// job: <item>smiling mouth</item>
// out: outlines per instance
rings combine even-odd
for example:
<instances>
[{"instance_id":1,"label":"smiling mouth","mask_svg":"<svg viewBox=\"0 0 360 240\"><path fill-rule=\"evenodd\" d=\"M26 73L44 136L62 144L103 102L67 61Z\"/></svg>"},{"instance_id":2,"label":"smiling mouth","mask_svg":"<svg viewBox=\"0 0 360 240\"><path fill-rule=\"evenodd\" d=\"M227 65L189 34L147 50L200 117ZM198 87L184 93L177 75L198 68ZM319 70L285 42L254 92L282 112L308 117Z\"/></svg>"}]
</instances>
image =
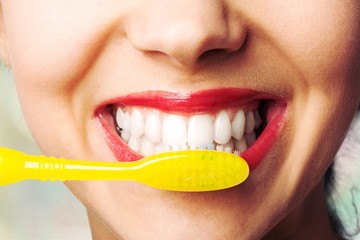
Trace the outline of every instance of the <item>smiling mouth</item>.
<instances>
[{"instance_id":1,"label":"smiling mouth","mask_svg":"<svg viewBox=\"0 0 360 240\"><path fill-rule=\"evenodd\" d=\"M161 152L192 149L214 149L239 154L243 152L254 143L257 137L255 131L260 127L262 120L257 109L235 109L231 108L221 110L215 113L199 114L187 116L176 114L172 114L153 109L123 106L119 105L114 108L114 114L115 124L119 135L128 145L132 150L145 156Z\"/></svg>"},{"instance_id":2,"label":"smiling mouth","mask_svg":"<svg viewBox=\"0 0 360 240\"><path fill-rule=\"evenodd\" d=\"M136 93L110 100L100 107L97 116L105 134L108 145L119 161L134 161L151 154L169 151L192 149L211 149L229 152L243 156L252 170L260 163L279 135L280 127L286 111L286 106L285 102L267 94L249 90L231 88L207 90L193 93L178 93L155 91Z\"/></svg>"}]
</instances>

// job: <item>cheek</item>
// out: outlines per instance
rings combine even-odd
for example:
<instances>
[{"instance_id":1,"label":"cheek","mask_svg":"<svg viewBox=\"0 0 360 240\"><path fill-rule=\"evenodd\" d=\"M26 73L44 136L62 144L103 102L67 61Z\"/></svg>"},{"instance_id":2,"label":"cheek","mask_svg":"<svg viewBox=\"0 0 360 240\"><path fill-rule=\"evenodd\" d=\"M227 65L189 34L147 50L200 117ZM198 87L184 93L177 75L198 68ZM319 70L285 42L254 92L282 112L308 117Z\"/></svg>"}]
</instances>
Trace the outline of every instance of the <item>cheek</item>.
<instances>
[{"instance_id":1,"label":"cheek","mask_svg":"<svg viewBox=\"0 0 360 240\"><path fill-rule=\"evenodd\" d=\"M26 84L22 85L21 81L17 81L18 90L18 94L24 116L26 120L28 126L33 136L39 147L44 154L58 155L56 153L58 148L66 145L59 143L59 136L66 136L67 132L66 127L68 124L59 117L63 110L59 108L56 104L53 104L53 99L46 98L42 95L38 91L31 88L25 88ZM51 149L53 151L47 151Z\"/></svg>"},{"instance_id":2,"label":"cheek","mask_svg":"<svg viewBox=\"0 0 360 240\"><path fill-rule=\"evenodd\" d=\"M318 1L295 1L291 2L275 1L268 10L271 14L266 18L258 18L263 20L262 25L266 26L267 38L297 70L302 79L293 81L297 89L294 98L294 102L297 107L298 126L312 126L315 119L319 119L317 128L322 130L318 132L319 135L343 135L347 124L353 116L360 102L360 23L359 19L360 13L360 4L356 1L332 1L320 0ZM325 146L327 141L324 139ZM342 136L336 137L342 139Z\"/></svg>"},{"instance_id":3,"label":"cheek","mask_svg":"<svg viewBox=\"0 0 360 240\"><path fill-rule=\"evenodd\" d=\"M339 83L338 77L342 77L353 71L354 65L359 66L359 47L358 40L360 36L360 23L359 19L360 13L359 8L360 4L354 1L329 1L325 0L313 1L291 1L287 2L276 0L266 5L257 12L254 11L248 14L253 16L255 23L263 28L262 30L266 33L265 37L288 59L288 61L296 67L310 85L311 84L320 86L325 84L330 85L327 80L332 79L335 85Z\"/></svg>"},{"instance_id":4,"label":"cheek","mask_svg":"<svg viewBox=\"0 0 360 240\"><path fill-rule=\"evenodd\" d=\"M337 89L349 88L346 85L352 84L353 79L358 76L352 75L354 67L359 65L359 53L358 42L360 30L359 22L354 13L346 11L340 6L339 8L328 6L328 11L322 11L318 10L314 12L309 11L309 16L304 17L311 19L297 24L301 25L296 28L295 24L291 27L298 30L284 37L284 44L290 45L289 53L295 65L300 69L307 84L324 91L330 90L330 92Z\"/></svg>"},{"instance_id":5,"label":"cheek","mask_svg":"<svg viewBox=\"0 0 360 240\"><path fill-rule=\"evenodd\" d=\"M76 4L65 1L56 2L40 1L22 1L20 5L10 0L3 6L6 13L6 21L8 32L11 62L19 96L25 116L31 131L44 153L48 149L57 149L61 146L67 146L69 141L76 142L75 134L83 127L76 126L83 116L74 116L80 105L74 110L74 99L78 98L75 91L86 74L86 70L96 59L96 55L103 46L103 42L109 29L98 26L106 25L107 18L100 14L102 9L89 6L98 2L94 1L85 3L90 8L83 10L84 2L80 1ZM93 11L85 14L85 11Z\"/></svg>"},{"instance_id":6,"label":"cheek","mask_svg":"<svg viewBox=\"0 0 360 240\"><path fill-rule=\"evenodd\" d=\"M34 86L42 92L46 92L50 95L58 95L66 91L70 88L74 87L90 65L94 62L101 49L104 45L110 30L113 26L110 24L114 15L105 4L100 4L101 1L88 1L80 0L75 3L66 1L53 2L45 1L38 1L34 2L25 0L20 3L9 1L4 4L5 19L9 42L11 62L16 79L22 81L19 84L25 88Z\"/></svg>"}]
</instances>

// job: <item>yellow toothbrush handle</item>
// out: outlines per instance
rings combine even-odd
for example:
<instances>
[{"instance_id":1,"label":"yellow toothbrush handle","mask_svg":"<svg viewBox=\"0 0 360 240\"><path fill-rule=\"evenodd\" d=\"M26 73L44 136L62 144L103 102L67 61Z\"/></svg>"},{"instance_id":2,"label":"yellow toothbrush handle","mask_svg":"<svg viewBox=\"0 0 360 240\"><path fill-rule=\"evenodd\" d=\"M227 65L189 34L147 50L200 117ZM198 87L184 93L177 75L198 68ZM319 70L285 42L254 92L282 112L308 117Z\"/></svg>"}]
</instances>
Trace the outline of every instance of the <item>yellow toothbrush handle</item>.
<instances>
[{"instance_id":1,"label":"yellow toothbrush handle","mask_svg":"<svg viewBox=\"0 0 360 240\"><path fill-rule=\"evenodd\" d=\"M241 183L249 176L249 168L245 160L233 154L222 152L207 150L195 150L179 151L163 153L150 156L138 161L130 162L100 162L73 160L59 159L51 157L39 156L32 156L13 150L0 147L0 185L8 184L28 179L49 180L120 180L134 180L159 189L178 191L212 191L231 187Z\"/></svg>"},{"instance_id":2,"label":"yellow toothbrush handle","mask_svg":"<svg viewBox=\"0 0 360 240\"><path fill-rule=\"evenodd\" d=\"M58 180L62 181L69 180L133 180L135 175L134 171L141 162L128 162L124 163L114 162L100 162L76 160L69 160L60 158L40 156L33 156L13 150L4 148L0 148L0 185L4 185L28 179L39 180L47 180L54 181Z\"/></svg>"}]
</instances>

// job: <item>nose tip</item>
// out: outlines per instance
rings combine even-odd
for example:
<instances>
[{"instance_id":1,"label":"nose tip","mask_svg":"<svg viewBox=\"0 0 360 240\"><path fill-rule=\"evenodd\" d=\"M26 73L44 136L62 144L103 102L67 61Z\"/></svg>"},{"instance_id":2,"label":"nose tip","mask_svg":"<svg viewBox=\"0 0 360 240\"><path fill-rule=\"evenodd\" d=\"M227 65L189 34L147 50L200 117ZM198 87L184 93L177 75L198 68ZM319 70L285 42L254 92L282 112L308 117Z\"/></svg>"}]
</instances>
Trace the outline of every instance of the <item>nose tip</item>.
<instances>
[{"instance_id":1,"label":"nose tip","mask_svg":"<svg viewBox=\"0 0 360 240\"><path fill-rule=\"evenodd\" d=\"M132 25L128 35L134 47L144 52L155 52L165 56L173 62L182 67L190 68L198 64L209 56L220 55L223 57L241 48L246 38L246 30L243 23L237 17L230 18L226 8L220 4L209 4L208 1L196 1L191 3L187 3L186 7L181 3L179 7L167 8L166 12L149 11L140 17L141 21L137 20L136 24ZM199 2L208 4L199 4Z\"/></svg>"}]
</instances>

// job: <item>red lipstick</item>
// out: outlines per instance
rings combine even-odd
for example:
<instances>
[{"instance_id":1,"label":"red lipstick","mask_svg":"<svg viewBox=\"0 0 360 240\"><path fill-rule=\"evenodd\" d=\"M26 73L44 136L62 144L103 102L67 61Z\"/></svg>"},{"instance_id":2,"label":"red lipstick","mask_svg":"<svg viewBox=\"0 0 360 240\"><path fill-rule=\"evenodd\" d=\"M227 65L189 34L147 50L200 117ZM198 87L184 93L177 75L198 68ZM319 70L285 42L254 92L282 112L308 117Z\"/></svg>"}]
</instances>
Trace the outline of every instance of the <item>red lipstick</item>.
<instances>
[{"instance_id":1,"label":"red lipstick","mask_svg":"<svg viewBox=\"0 0 360 240\"><path fill-rule=\"evenodd\" d=\"M134 106L138 106L152 108L165 112L177 114L195 114L208 113L216 110L220 108L240 107L245 106L265 96L266 95L255 91L246 89L225 88L223 89L215 89L196 92L177 92L179 93L163 91L150 91L130 94L124 97L119 97L111 99L102 105L116 104Z\"/></svg>"},{"instance_id":2,"label":"red lipstick","mask_svg":"<svg viewBox=\"0 0 360 240\"><path fill-rule=\"evenodd\" d=\"M248 162L251 170L255 169L262 161L278 138L280 133L282 124L286 111L286 106L285 101L275 96L268 94L246 89L230 88L225 88L221 89L215 89L193 92L180 92L180 93L161 91L152 91L133 93L126 96L113 98L101 104L96 112L99 122L104 133L107 144L119 161L134 161L142 158L142 156L132 151L121 139L116 130L112 107L117 106L131 106L157 109L161 111L173 114L192 115L208 113L212 113L225 108L244 108L252 106L258 106L259 102L264 101L271 101L271 111L267 108L267 112L272 113L266 115L267 122L266 125L254 144L241 154L244 159Z\"/></svg>"}]
</instances>

